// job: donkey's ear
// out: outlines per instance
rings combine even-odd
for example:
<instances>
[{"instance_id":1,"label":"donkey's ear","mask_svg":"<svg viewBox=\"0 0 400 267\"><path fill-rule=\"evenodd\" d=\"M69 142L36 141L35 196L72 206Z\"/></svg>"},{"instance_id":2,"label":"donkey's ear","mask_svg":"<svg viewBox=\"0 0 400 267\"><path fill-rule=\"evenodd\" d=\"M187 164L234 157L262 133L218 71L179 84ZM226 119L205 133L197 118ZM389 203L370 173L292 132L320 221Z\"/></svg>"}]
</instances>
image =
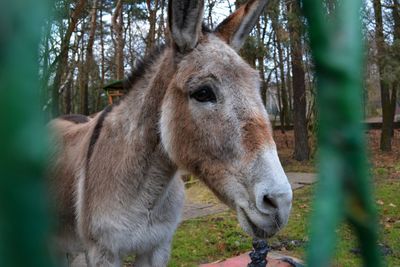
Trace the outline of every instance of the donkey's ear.
<instances>
[{"instance_id":1,"label":"donkey's ear","mask_svg":"<svg viewBox=\"0 0 400 267\"><path fill-rule=\"evenodd\" d=\"M168 16L169 28L171 35L173 44L175 45L179 52L184 53L191 52L197 44L201 33L202 23L204 8L204 0L170 0L168 8Z\"/></svg>"},{"instance_id":2,"label":"donkey's ear","mask_svg":"<svg viewBox=\"0 0 400 267\"><path fill-rule=\"evenodd\" d=\"M218 25L215 31L216 35L224 40L233 48L237 51L240 50L246 39L246 38L256 23L258 18L263 10L268 0L250 0L245 4L244 4L228 17Z\"/></svg>"}]
</instances>

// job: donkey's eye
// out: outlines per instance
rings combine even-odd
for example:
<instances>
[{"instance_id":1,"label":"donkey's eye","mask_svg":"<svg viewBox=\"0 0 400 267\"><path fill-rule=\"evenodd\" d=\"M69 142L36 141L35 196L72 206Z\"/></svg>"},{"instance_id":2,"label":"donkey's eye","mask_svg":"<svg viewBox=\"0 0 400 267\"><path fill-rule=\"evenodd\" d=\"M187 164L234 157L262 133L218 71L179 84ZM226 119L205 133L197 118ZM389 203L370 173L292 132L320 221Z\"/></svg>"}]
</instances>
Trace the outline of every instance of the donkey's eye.
<instances>
[{"instance_id":1,"label":"donkey's eye","mask_svg":"<svg viewBox=\"0 0 400 267\"><path fill-rule=\"evenodd\" d=\"M190 97L200 102L216 102L216 97L211 87L207 86L203 86L194 92L190 94Z\"/></svg>"}]
</instances>

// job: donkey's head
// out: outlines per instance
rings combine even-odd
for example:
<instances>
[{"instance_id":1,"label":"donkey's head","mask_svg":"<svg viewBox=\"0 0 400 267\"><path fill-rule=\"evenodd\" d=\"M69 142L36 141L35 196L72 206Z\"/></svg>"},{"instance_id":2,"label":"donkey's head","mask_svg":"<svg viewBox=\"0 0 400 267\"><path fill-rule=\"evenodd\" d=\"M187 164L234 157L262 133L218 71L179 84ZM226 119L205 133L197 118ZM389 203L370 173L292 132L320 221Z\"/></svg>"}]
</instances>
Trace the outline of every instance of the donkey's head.
<instances>
[{"instance_id":1,"label":"donkey's head","mask_svg":"<svg viewBox=\"0 0 400 267\"><path fill-rule=\"evenodd\" d=\"M268 117L260 96L260 81L258 72L251 68L237 53L265 5L266 1L251 0L226 19L213 32L202 30L203 1L186 1L171 0L169 6L169 28L176 71L168 87L162 106L160 127L162 143L171 159L182 169L194 174L205 182L220 199L237 211L239 222L246 232L257 237L267 237L273 235L287 222L291 208L292 192L286 176L279 161Z\"/></svg>"}]
</instances>

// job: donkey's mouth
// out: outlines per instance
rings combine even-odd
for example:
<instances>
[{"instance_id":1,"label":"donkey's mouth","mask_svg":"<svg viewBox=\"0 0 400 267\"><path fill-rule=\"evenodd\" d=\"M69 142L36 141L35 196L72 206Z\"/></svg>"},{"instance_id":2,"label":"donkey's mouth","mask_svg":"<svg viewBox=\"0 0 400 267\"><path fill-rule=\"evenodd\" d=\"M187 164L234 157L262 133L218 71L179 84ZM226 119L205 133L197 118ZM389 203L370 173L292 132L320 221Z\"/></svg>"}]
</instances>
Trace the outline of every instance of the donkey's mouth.
<instances>
[{"instance_id":1,"label":"donkey's mouth","mask_svg":"<svg viewBox=\"0 0 400 267\"><path fill-rule=\"evenodd\" d=\"M265 239L270 237L274 235L277 231L273 229L269 231L262 228L258 226L251 220L249 216L243 208L239 208L238 211L238 215L239 221L243 228L248 234L258 238Z\"/></svg>"}]
</instances>

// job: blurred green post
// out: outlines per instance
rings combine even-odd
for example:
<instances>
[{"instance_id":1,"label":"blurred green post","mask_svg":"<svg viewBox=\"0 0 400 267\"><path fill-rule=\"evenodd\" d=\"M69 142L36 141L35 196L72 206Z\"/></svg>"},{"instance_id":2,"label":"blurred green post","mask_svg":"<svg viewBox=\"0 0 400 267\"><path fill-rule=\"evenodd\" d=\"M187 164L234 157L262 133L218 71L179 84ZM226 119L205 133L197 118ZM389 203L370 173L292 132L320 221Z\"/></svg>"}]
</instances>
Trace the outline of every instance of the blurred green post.
<instances>
[{"instance_id":1,"label":"blurred green post","mask_svg":"<svg viewBox=\"0 0 400 267\"><path fill-rule=\"evenodd\" d=\"M319 146L319 169L320 177L314 204L315 209L311 221L311 235L307 261L309 267L331 266L331 260L334 253L337 237L336 231L344 218L352 225L358 239L362 252L363 266L380 267L381 263L378 247L378 234L377 219L372 194L370 177L368 171L367 164L365 134L362 125L363 42L360 17L361 0L337 0L335 4L336 12L328 17L324 0L302 0L304 12L308 21L309 34L318 83L317 96L319 120L319 130L318 134Z\"/></svg>"},{"instance_id":2,"label":"blurred green post","mask_svg":"<svg viewBox=\"0 0 400 267\"><path fill-rule=\"evenodd\" d=\"M47 14L48 4L46 0L12 0L14 1L0 1L0 166L0 267L44 267L51 266L48 249L49 234L50 228L47 197L44 182L44 174L46 151L46 136L39 103L38 58L39 44L43 21Z\"/></svg>"}]
</instances>

